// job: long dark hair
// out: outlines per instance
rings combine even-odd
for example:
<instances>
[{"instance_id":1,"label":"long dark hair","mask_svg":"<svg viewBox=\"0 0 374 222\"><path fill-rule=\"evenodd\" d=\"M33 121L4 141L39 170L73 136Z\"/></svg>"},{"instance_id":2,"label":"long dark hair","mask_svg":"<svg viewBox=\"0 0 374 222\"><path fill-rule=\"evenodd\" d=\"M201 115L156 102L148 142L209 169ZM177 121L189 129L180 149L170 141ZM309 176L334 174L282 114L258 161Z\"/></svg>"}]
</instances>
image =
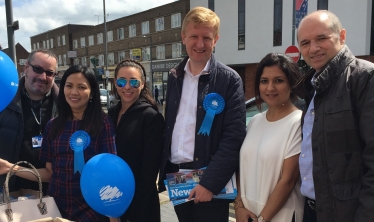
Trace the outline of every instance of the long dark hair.
<instances>
[{"instance_id":1,"label":"long dark hair","mask_svg":"<svg viewBox=\"0 0 374 222\"><path fill-rule=\"evenodd\" d=\"M157 109L157 105L150 92L146 83L146 73L144 67L138 62L134 60L126 59L127 60L122 60L117 66L115 70L115 78L117 78L119 70L123 67L131 67L135 68L140 71L141 76L141 80L144 84L144 86L140 93L139 97L146 100L149 103L155 108ZM114 87L115 94L116 98L120 100L121 99L117 91L116 87Z\"/></svg>"},{"instance_id":2,"label":"long dark hair","mask_svg":"<svg viewBox=\"0 0 374 222\"><path fill-rule=\"evenodd\" d=\"M285 74L290 86L290 88L295 84L300 77L300 74L298 66L291 58L283 54L277 53L269 53L261 60L257 67L255 75L255 84L254 88L255 92L255 103L258 109L261 111L262 109L261 105L263 102L262 98L260 96L259 87L262 74L265 67L278 66ZM297 100L297 96L291 91L290 97L291 101L295 102Z\"/></svg>"},{"instance_id":3,"label":"long dark hair","mask_svg":"<svg viewBox=\"0 0 374 222\"><path fill-rule=\"evenodd\" d=\"M67 69L62 78L60 82L59 94L57 100L57 104L58 116L54 120L52 125L51 134L51 138L54 139L61 133L67 121L73 119L73 114L70 106L67 102L64 93L64 89L66 82L67 78L72 74L78 73L82 73L87 79L91 88L91 98L84 112L82 120L79 128L86 131L89 135L93 136L97 136L101 130L103 122L102 120L105 114L101 107L100 95L99 86L96 79L94 72L90 68L83 66L79 65L75 65Z\"/></svg>"}]
</instances>

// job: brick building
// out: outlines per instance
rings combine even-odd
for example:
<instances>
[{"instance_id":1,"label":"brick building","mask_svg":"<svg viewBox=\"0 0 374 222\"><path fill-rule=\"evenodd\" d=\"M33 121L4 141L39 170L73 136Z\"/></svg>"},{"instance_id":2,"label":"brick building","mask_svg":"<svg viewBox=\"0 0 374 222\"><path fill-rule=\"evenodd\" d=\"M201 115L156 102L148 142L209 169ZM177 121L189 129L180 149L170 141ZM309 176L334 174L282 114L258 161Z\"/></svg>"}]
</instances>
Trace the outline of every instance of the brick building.
<instances>
[{"instance_id":1,"label":"brick building","mask_svg":"<svg viewBox=\"0 0 374 222\"><path fill-rule=\"evenodd\" d=\"M147 72L147 84L152 90L154 85L157 85L160 91L160 99L163 99L166 87L168 71L182 60L182 55L186 54L180 37L182 20L190 8L190 0L180 0L175 2L164 5L145 11L117 19L106 22L107 38L107 58L105 54L104 23L93 26L89 25L75 25L69 24L31 37L31 43L32 49L40 48L42 47L52 49L59 58L59 71L64 71L68 67L74 64L80 64L93 67L92 58L98 59L99 72L104 75L104 71L108 67L109 74L108 89L111 90L113 86L114 70L118 62L126 58L138 59L143 65Z\"/></svg>"},{"instance_id":2,"label":"brick building","mask_svg":"<svg viewBox=\"0 0 374 222\"><path fill-rule=\"evenodd\" d=\"M30 53L19 43L18 42L15 46L15 51L17 63L17 68L18 76L20 77L22 76L24 72L25 64ZM9 49L7 48L2 50L2 51L8 55L9 55Z\"/></svg>"}]
</instances>

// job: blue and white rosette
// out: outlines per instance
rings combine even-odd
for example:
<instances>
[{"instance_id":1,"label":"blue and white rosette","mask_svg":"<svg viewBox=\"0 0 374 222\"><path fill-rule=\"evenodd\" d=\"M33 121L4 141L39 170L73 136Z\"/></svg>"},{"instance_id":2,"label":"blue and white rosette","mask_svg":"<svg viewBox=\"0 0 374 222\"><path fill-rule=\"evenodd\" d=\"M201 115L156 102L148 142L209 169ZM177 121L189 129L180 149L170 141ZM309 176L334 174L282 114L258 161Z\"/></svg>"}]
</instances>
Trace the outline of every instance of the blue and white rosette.
<instances>
[{"instance_id":1,"label":"blue and white rosette","mask_svg":"<svg viewBox=\"0 0 374 222\"><path fill-rule=\"evenodd\" d=\"M85 149L89 146L90 142L90 137L87 132L81 130L77 130L79 131L74 132L70 138L70 146L71 148L74 152L74 172L75 174L78 170L81 174L85 164L84 157L84 149Z\"/></svg>"},{"instance_id":2,"label":"blue and white rosette","mask_svg":"<svg viewBox=\"0 0 374 222\"><path fill-rule=\"evenodd\" d=\"M203 121L198 133L198 134L202 135L209 136L215 115L221 113L223 110L225 106L225 102L222 96L216 93L209 93L205 98L203 102L203 106L206 111L206 114Z\"/></svg>"}]
</instances>

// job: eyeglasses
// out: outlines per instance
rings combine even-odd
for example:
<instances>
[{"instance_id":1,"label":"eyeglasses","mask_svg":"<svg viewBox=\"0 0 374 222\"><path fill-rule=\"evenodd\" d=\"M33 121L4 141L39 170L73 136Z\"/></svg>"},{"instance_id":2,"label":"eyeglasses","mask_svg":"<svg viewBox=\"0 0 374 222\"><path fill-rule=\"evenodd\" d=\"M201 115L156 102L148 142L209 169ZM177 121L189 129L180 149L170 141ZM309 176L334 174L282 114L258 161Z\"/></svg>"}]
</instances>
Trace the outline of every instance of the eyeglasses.
<instances>
[{"instance_id":1,"label":"eyeglasses","mask_svg":"<svg viewBox=\"0 0 374 222\"><path fill-rule=\"evenodd\" d=\"M127 79L123 78L118 78L116 81L116 85L121 88L123 88L127 83ZM131 87L135 88L139 88L140 86L140 80L134 79L130 79L130 81L129 82Z\"/></svg>"},{"instance_id":2,"label":"eyeglasses","mask_svg":"<svg viewBox=\"0 0 374 222\"><path fill-rule=\"evenodd\" d=\"M39 74L43 74L44 71L46 75L46 76L50 77L54 77L56 74L55 72L47 70L45 70L42 68L38 66L36 66L29 64L32 68L35 73Z\"/></svg>"}]
</instances>

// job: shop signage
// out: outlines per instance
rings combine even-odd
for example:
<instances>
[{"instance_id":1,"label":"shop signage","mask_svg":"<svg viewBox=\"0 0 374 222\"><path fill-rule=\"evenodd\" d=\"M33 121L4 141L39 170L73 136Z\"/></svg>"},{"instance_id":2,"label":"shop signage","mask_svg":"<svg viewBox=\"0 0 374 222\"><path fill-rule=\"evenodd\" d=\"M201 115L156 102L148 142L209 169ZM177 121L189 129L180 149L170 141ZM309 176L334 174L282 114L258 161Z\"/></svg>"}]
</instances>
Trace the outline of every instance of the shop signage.
<instances>
[{"instance_id":1,"label":"shop signage","mask_svg":"<svg viewBox=\"0 0 374 222\"><path fill-rule=\"evenodd\" d=\"M153 62L152 65L152 70L153 72L162 71L168 71L173 68L174 68L183 60L179 59L176 59L178 60L173 60L158 62Z\"/></svg>"}]
</instances>

